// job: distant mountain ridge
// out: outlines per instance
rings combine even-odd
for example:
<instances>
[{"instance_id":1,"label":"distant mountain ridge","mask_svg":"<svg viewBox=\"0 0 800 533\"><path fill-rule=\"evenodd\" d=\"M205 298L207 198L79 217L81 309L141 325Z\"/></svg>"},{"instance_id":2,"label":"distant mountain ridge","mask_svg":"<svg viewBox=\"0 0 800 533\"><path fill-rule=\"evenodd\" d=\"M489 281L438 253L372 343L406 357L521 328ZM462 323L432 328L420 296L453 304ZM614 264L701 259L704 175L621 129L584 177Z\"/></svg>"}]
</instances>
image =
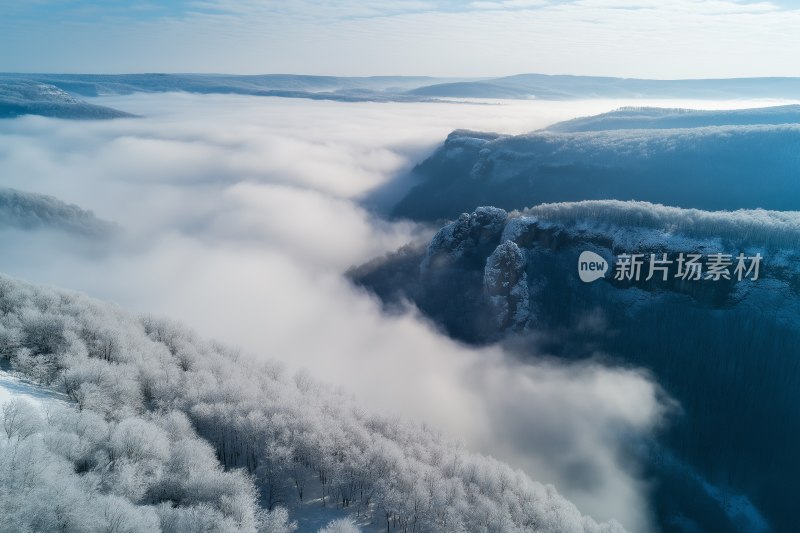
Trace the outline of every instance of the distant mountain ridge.
<instances>
[{"instance_id":1,"label":"distant mountain ridge","mask_svg":"<svg viewBox=\"0 0 800 533\"><path fill-rule=\"evenodd\" d=\"M581 117L554 124L544 129L548 131L565 133L574 132L604 131L628 129L672 129L719 126L775 125L800 123L800 104L748 109L720 110L701 110L674 108L675 109L652 107L623 107L610 112L588 117Z\"/></svg>"},{"instance_id":2,"label":"distant mountain ridge","mask_svg":"<svg viewBox=\"0 0 800 533\"><path fill-rule=\"evenodd\" d=\"M112 108L88 103L71 95L65 90L54 85L41 82L36 80L0 77L0 118L12 118L25 115L38 115L50 117L70 119L105 119L129 117L134 115Z\"/></svg>"},{"instance_id":3,"label":"distant mountain ridge","mask_svg":"<svg viewBox=\"0 0 800 533\"><path fill-rule=\"evenodd\" d=\"M279 74L250 75L149 73L108 75L94 74L0 73L0 81L11 78L23 79L52 85L75 95L89 97L146 92L182 91L203 94L235 94L354 101L426 101L459 98L571 100L593 98L686 98L709 99L753 98L800 98L800 78L763 78L668 80L657 80L565 75L526 74L494 78L440 78L420 76L395 76L349 77Z\"/></svg>"},{"instance_id":4,"label":"distant mountain ridge","mask_svg":"<svg viewBox=\"0 0 800 533\"><path fill-rule=\"evenodd\" d=\"M0 79L11 76L50 83L72 93L88 97L117 94L130 94L134 92L156 92L181 91L203 93L228 93L251 94L266 90L308 92L351 90L391 91L399 92L437 82L438 78L407 76L347 77L281 74L247 75L143 73L139 74L10 74L0 73Z\"/></svg>"},{"instance_id":5,"label":"distant mountain ridge","mask_svg":"<svg viewBox=\"0 0 800 533\"><path fill-rule=\"evenodd\" d=\"M485 80L435 84L412 91L416 95L448 97L501 98L528 98L562 100L585 98L687 98L712 99L741 98L800 98L800 78L750 78L663 80L605 77L564 75L522 74Z\"/></svg>"},{"instance_id":6,"label":"distant mountain ridge","mask_svg":"<svg viewBox=\"0 0 800 533\"><path fill-rule=\"evenodd\" d=\"M436 78L405 76L349 77L270 74L260 75L176 74L131 74L109 75L57 74L0 74L0 86L8 77L21 78L51 85L78 96L93 97L138 93L186 92L200 94L231 94L293 98L322 99L338 101L430 101L436 98L418 96L406 93L411 89L442 81Z\"/></svg>"}]
</instances>

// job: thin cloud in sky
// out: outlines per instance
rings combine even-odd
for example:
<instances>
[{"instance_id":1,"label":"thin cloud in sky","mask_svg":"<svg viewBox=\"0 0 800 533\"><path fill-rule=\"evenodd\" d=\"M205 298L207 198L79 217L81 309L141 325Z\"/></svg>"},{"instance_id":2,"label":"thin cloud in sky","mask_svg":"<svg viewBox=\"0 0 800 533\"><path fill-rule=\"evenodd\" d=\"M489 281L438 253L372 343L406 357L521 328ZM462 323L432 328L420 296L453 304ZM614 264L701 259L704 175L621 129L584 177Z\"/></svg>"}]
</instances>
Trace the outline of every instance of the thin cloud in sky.
<instances>
[{"instance_id":1,"label":"thin cloud in sky","mask_svg":"<svg viewBox=\"0 0 800 533\"><path fill-rule=\"evenodd\" d=\"M212 72L253 73L280 72L337 75L419 74L446 76L492 76L528 72L584 74L663 78L800 75L800 65L793 56L800 47L800 9L787 3L722 0L653 1L587 0L560 2L541 0L478 0L470 2L412 0L395 2L336 2L228 0L125 2L121 1L41 0L0 6L0 48L16 52L0 56L0 71L117 72Z\"/></svg>"},{"instance_id":2,"label":"thin cloud in sky","mask_svg":"<svg viewBox=\"0 0 800 533\"><path fill-rule=\"evenodd\" d=\"M469 3L468 6L473 9L492 9L496 10L517 9L524 9L539 8L551 4L551 2L544 0L500 0L498 1L474 1Z\"/></svg>"}]
</instances>

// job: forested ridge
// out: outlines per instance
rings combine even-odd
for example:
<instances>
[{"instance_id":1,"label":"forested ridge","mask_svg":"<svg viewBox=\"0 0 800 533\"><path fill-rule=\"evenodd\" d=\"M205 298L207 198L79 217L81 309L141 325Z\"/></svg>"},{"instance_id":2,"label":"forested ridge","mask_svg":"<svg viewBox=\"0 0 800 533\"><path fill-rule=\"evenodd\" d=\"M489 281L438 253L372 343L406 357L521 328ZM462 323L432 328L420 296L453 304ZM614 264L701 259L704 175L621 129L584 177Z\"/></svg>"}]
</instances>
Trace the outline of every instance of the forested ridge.
<instances>
[{"instance_id":1,"label":"forested ridge","mask_svg":"<svg viewBox=\"0 0 800 533\"><path fill-rule=\"evenodd\" d=\"M411 245L350 271L351 279L376 293L390 309L409 302L454 338L475 345L502 343L534 362L530 354L551 354L564 360L591 361L599 356L617 365L646 369L681 408L654 440L656 445L633 451L628 457L639 457L646 476L653 481L652 501L658 523L666 531L685 531L673 526L677 516L693 521L699 531L795 531L797 523L793 473L800 468L795 451L800 444L800 414L796 384L800 378L800 272L800 213L758 209L714 212L631 201L604 200L544 204L510 213L495 207L479 207L442 226L428 243ZM680 281L674 269L668 278L647 280L646 270L637 281L615 280L621 254L676 258L680 253L719 253L764 257L758 279ZM577 273L582 252L594 251L608 262L608 275L594 283L584 283ZM707 487L721 487L737 495L736 506Z\"/></svg>"},{"instance_id":2,"label":"forested ridge","mask_svg":"<svg viewBox=\"0 0 800 533\"><path fill-rule=\"evenodd\" d=\"M295 530L294 515L311 505L335 507L371 530L425 532L623 531L617 523L599 524L583 515L551 486L542 485L496 460L472 453L430 428L366 412L353 400L301 373L291 375L278 362L257 359L215 342L206 341L180 323L150 316L138 317L76 293L38 287L0 275L0 356L5 364L42 384L62 391L73 401L41 409L17 400L3 406L0 442L0 512L9 531L102 531L106 532L167 531L236 531L287 532ZM340 521L329 526L328 531L352 531L352 524Z\"/></svg>"},{"instance_id":3,"label":"forested ridge","mask_svg":"<svg viewBox=\"0 0 800 533\"><path fill-rule=\"evenodd\" d=\"M418 181L393 208L392 214L397 217L431 222L454 218L479 206L491 206L511 210L547 203L593 200L636 200L679 207L714 211L763 208L768 210L795 211L799 209L797 173L800 130L797 123L774 124L714 125L713 116L698 115L694 127L655 129L599 129L595 131L556 131L567 123L555 124L552 128L513 136L463 130L454 130L432 155L413 169L412 175ZM751 110L753 117L769 120L768 111ZM581 123L605 120L600 116L581 119ZM768 176L769 187L763 186Z\"/></svg>"}]
</instances>

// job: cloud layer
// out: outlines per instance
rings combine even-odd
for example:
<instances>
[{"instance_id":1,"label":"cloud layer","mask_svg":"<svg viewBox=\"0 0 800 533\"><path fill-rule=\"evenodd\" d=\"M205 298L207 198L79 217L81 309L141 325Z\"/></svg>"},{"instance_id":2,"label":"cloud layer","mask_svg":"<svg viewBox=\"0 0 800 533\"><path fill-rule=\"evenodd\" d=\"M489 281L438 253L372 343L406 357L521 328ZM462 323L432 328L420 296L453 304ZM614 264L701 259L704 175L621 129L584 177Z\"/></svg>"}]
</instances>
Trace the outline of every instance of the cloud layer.
<instances>
[{"instance_id":1,"label":"cloud layer","mask_svg":"<svg viewBox=\"0 0 800 533\"><path fill-rule=\"evenodd\" d=\"M8 186L51 195L119 223L126 231L111 243L88 247L62 234L16 228L0 230L0 246L13 252L0 256L0 271L31 281L80 290L135 310L169 315L189 323L206 335L276 358L344 388L374 408L433 423L473 447L511 462L538 480L552 482L584 511L598 519L618 518L629 530L644 531L650 527L646 483L618 457L629 436L646 436L665 420L671 406L663 401L657 386L644 373L592 364L568 367L545 359L524 367L498 348L471 349L445 338L411 309L388 316L374 297L352 287L341 275L349 267L391 250L430 230L417 225L382 221L358 205L359 198L424 158L454 127L520 133L587 112L607 111L619 104L610 102L487 105L463 104L350 104L242 97L172 95L108 98L109 104L146 117L105 122L79 123L32 117L0 122L0 173Z\"/></svg>"}]
</instances>

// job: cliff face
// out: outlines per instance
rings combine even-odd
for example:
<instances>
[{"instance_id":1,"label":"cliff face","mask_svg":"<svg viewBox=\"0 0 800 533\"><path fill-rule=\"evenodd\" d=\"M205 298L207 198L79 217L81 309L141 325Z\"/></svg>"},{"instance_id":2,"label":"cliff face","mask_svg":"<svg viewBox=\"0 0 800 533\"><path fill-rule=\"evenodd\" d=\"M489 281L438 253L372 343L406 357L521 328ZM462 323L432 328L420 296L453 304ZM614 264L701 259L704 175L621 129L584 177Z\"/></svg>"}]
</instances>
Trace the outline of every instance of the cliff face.
<instances>
[{"instance_id":1,"label":"cliff face","mask_svg":"<svg viewBox=\"0 0 800 533\"><path fill-rule=\"evenodd\" d=\"M800 219L796 213L746 211L717 213L664 207L646 203L609 201L546 205L510 214L495 208L481 208L442 227L426 247L411 247L351 272L354 281L375 291L387 304L408 298L455 338L472 343L505 342L525 353L546 353L569 359L600 357L648 369L680 403L684 413L645 455L648 472L659 481L658 511L662 520L688 512L692 500L705 501L691 518L707 530L727 531L733 526L715 520L720 507L697 480L704 479L744 492L777 530L791 522L791 472L800 469L800 459L789 451L800 445L800 395L794 386L800 379ZM609 264L607 275L589 284L580 280L578 256L588 250ZM678 257L701 256L702 279L679 274ZM639 279L616 275L625 254L642 258ZM712 274L715 254L731 255L728 276ZM739 253L748 269L754 257L761 256L758 273L735 270ZM651 253L658 268L664 258L672 262L648 278ZM679 457L680 468L668 457Z\"/></svg>"}]
</instances>

